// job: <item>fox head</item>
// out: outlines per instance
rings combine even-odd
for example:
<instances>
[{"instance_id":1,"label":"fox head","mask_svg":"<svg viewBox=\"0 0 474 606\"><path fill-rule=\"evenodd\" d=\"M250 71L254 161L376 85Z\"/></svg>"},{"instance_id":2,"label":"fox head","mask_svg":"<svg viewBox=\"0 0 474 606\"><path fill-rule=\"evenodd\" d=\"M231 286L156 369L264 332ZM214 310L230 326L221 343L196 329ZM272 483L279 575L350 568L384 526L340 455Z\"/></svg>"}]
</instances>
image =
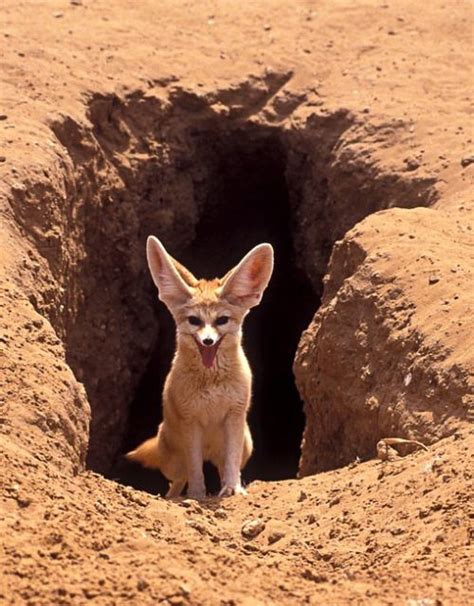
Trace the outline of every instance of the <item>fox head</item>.
<instances>
[{"instance_id":1,"label":"fox head","mask_svg":"<svg viewBox=\"0 0 474 606\"><path fill-rule=\"evenodd\" d=\"M160 241L155 236L150 236L147 241L147 259L152 278L159 291L159 297L166 305L173 316L177 327L178 344L192 348L200 354L204 366L209 369L213 367L218 349L240 341L242 323L249 310L260 302L262 295L270 280L273 268L273 247L266 243L256 246L232 269L223 278L211 280L198 279L187 269L169 255Z\"/></svg>"}]
</instances>

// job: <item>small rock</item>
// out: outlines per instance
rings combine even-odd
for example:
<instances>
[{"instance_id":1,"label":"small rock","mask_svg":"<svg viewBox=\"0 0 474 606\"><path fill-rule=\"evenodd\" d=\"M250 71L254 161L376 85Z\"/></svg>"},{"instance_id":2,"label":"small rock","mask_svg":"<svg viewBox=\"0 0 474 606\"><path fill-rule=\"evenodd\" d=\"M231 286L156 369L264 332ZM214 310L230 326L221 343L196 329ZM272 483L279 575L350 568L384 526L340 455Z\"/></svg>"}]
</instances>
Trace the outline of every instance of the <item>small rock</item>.
<instances>
[{"instance_id":1,"label":"small rock","mask_svg":"<svg viewBox=\"0 0 474 606\"><path fill-rule=\"evenodd\" d=\"M58 12L55 12L51 15L55 18L61 18L65 15L64 14L63 12L56 11Z\"/></svg>"},{"instance_id":2,"label":"small rock","mask_svg":"<svg viewBox=\"0 0 474 606\"><path fill-rule=\"evenodd\" d=\"M0 121L3 121L8 119L8 116L5 114L0 114Z\"/></svg>"},{"instance_id":3,"label":"small rock","mask_svg":"<svg viewBox=\"0 0 474 606\"><path fill-rule=\"evenodd\" d=\"M21 495L17 496L16 500L19 506L19 507L24 508L28 507L32 502L32 499L26 496L19 496Z\"/></svg>"},{"instance_id":4,"label":"small rock","mask_svg":"<svg viewBox=\"0 0 474 606\"><path fill-rule=\"evenodd\" d=\"M137 589L138 591L142 591L146 590L149 586L149 583L144 579L139 579L137 583Z\"/></svg>"},{"instance_id":5,"label":"small rock","mask_svg":"<svg viewBox=\"0 0 474 606\"><path fill-rule=\"evenodd\" d=\"M187 522L187 525L193 528L203 536L207 534L207 530L205 526L202 524L198 522L191 520Z\"/></svg>"},{"instance_id":6,"label":"small rock","mask_svg":"<svg viewBox=\"0 0 474 606\"><path fill-rule=\"evenodd\" d=\"M258 547L250 543L246 543L243 547L244 551L248 553L257 552L259 551Z\"/></svg>"},{"instance_id":7,"label":"small rock","mask_svg":"<svg viewBox=\"0 0 474 606\"><path fill-rule=\"evenodd\" d=\"M312 581L318 583L327 582L328 579L326 575L318 573L316 573L309 569L305 569L302 574L302 576L304 579Z\"/></svg>"},{"instance_id":8,"label":"small rock","mask_svg":"<svg viewBox=\"0 0 474 606\"><path fill-rule=\"evenodd\" d=\"M462 167L466 167L473 163L474 163L474 156L469 156L461 159L461 165Z\"/></svg>"},{"instance_id":9,"label":"small rock","mask_svg":"<svg viewBox=\"0 0 474 606\"><path fill-rule=\"evenodd\" d=\"M107 507L99 500L97 500L95 504L95 506L98 512L103 514L107 513Z\"/></svg>"},{"instance_id":10,"label":"small rock","mask_svg":"<svg viewBox=\"0 0 474 606\"><path fill-rule=\"evenodd\" d=\"M281 531L273 531L268 537L268 544L272 545L281 539L285 536L285 533Z\"/></svg>"},{"instance_id":11,"label":"small rock","mask_svg":"<svg viewBox=\"0 0 474 606\"><path fill-rule=\"evenodd\" d=\"M228 516L227 515L226 511L223 509L218 509L214 512L214 516L219 519L227 519Z\"/></svg>"},{"instance_id":12,"label":"small rock","mask_svg":"<svg viewBox=\"0 0 474 606\"><path fill-rule=\"evenodd\" d=\"M417 170L420 166L421 165L420 161L413 157L408 157L404 159L404 160L407 170L412 171Z\"/></svg>"},{"instance_id":13,"label":"small rock","mask_svg":"<svg viewBox=\"0 0 474 606\"><path fill-rule=\"evenodd\" d=\"M298 498L298 502L301 502L307 499L307 495L304 491L300 491L299 497Z\"/></svg>"},{"instance_id":14,"label":"small rock","mask_svg":"<svg viewBox=\"0 0 474 606\"><path fill-rule=\"evenodd\" d=\"M429 276L429 280L428 280L430 285L438 283L440 280L439 276L434 275L430 275L432 276Z\"/></svg>"},{"instance_id":15,"label":"small rock","mask_svg":"<svg viewBox=\"0 0 474 606\"><path fill-rule=\"evenodd\" d=\"M6 161L6 157L2 155L1 157L0 155L0 162L2 163Z\"/></svg>"},{"instance_id":16,"label":"small rock","mask_svg":"<svg viewBox=\"0 0 474 606\"><path fill-rule=\"evenodd\" d=\"M252 539L259 535L265 528L265 524L263 520L259 519L255 519L247 521L242 525L241 532L244 537L248 539Z\"/></svg>"}]
</instances>

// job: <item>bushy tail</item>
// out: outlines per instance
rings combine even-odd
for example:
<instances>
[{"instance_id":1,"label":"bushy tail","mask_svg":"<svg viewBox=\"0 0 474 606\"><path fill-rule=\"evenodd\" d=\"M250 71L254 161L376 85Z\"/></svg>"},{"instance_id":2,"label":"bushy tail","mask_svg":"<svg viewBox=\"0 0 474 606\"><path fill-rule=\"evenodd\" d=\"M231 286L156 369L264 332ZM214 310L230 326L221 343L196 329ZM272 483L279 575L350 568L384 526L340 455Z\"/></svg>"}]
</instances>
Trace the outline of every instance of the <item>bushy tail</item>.
<instances>
[{"instance_id":1,"label":"bushy tail","mask_svg":"<svg viewBox=\"0 0 474 606\"><path fill-rule=\"evenodd\" d=\"M160 469L160 461L158 447L158 436L149 439L144 442L134 450L126 454L125 459L138 462L147 468L156 469Z\"/></svg>"}]
</instances>

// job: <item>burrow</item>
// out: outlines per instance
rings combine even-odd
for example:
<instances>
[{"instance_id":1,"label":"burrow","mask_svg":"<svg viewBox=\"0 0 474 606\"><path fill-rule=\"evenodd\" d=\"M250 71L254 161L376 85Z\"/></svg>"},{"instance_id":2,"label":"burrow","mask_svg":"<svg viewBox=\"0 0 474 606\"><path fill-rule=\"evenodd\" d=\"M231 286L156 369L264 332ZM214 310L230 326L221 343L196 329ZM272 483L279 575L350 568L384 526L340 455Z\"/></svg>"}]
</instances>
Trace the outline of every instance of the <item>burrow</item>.
<instances>
[{"instance_id":1,"label":"burrow","mask_svg":"<svg viewBox=\"0 0 474 606\"><path fill-rule=\"evenodd\" d=\"M159 475L123 465L121 454L155 432L161 416L160 394L174 348L174 327L168 312L159 302L146 267L144 243L149 233L159 236L172 254L199 276L212 278L224 274L254 245L265 240L274 244L277 268L262 303L246 320L244 344L254 372L254 393L250 421L256 449L244 479L282 479L296 476L304 423L303 406L295 387L292 366L299 339L319 305L324 275L333 244L361 219L380 209L395 206L417 206L430 204L431 184L415 179L411 181L378 171L352 143L370 135L348 111L316 112L302 122L293 123L278 116L269 119L259 109L222 111L222 103L177 89L170 97L162 98L137 92L124 97L92 95L83 122L62 115L50 125L68 155L66 194L40 221L51 223L56 239L40 247L61 290L61 303L48 310L48 317L65 344L68 364L85 387L92 412L87 463L90 469L152 492L164 488Z\"/></svg>"}]
</instances>

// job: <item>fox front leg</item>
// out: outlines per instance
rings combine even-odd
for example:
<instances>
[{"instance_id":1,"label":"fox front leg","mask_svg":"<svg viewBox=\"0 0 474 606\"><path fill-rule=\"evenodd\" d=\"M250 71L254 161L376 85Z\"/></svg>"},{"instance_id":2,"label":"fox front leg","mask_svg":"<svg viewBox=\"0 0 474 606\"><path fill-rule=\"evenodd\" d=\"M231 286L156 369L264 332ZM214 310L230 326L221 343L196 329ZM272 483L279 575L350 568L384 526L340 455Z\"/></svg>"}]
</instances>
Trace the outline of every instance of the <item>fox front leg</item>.
<instances>
[{"instance_id":1,"label":"fox front leg","mask_svg":"<svg viewBox=\"0 0 474 606\"><path fill-rule=\"evenodd\" d=\"M189 424L184 428L183 435L185 443L186 466L188 487L187 492L187 497L198 500L205 498L206 494L205 484L203 470L203 463L202 430L198 424Z\"/></svg>"},{"instance_id":2,"label":"fox front leg","mask_svg":"<svg viewBox=\"0 0 474 606\"><path fill-rule=\"evenodd\" d=\"M225 445L223 475L221 479L222 486L218 496L223 497L235 494L247 494L245 489L241 486L241 477L240 470L242 462L242 455L244 443L245 419L244 415L229 414L224 423Z\"/></svg>"}]
</instances>

